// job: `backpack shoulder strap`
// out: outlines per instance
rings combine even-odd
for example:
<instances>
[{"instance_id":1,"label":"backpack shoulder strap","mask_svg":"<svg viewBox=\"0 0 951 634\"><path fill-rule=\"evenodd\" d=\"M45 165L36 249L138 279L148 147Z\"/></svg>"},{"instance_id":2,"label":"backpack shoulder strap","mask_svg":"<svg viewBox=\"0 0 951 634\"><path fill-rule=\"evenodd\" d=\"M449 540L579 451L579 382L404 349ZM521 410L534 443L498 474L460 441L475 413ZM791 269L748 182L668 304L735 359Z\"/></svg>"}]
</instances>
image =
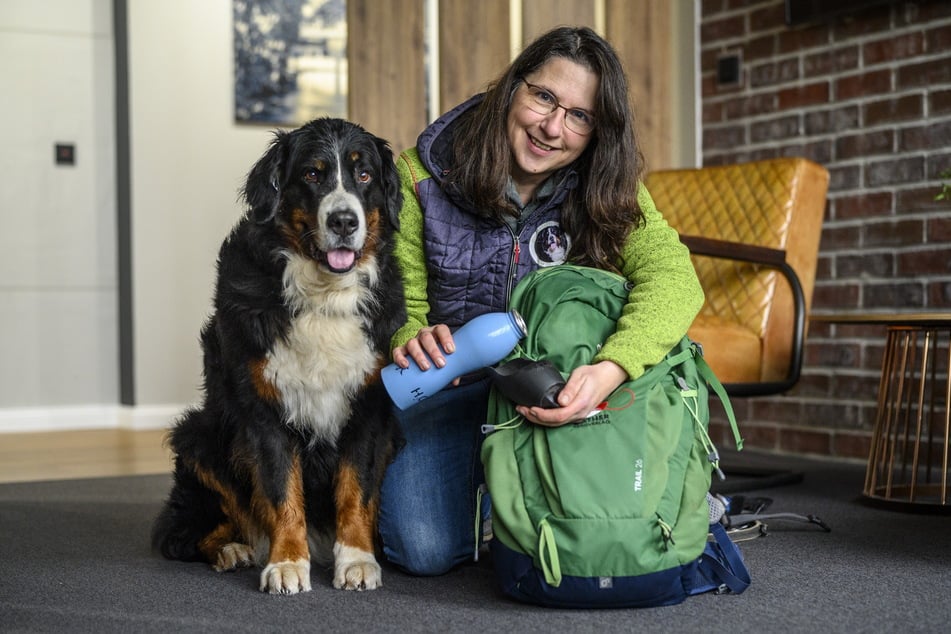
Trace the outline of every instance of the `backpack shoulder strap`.
<instances>
[{"instance_id":1,"label":"backpack shoulder strap","mask_svg":"<svg viewBox=\"0 0 951 634\"><path fill-rule=\"evenodd\" d=\"M730 423L734 437L735 445L737 450L742 450L743 446L743 440L739 431L734 411L725 389L710 367L698 351L695 358L698 370L700 374L719 398L723 406Z\"/></svg>"}]
</instances>

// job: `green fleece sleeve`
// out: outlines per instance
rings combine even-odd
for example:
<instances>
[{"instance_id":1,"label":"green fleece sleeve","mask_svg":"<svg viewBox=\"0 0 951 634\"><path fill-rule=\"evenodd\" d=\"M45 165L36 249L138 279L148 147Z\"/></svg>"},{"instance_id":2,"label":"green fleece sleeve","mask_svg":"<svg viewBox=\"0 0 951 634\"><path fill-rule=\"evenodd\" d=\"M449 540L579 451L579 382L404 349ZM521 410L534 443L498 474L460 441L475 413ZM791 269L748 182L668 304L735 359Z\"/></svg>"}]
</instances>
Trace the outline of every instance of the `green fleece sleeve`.
<instances>
[{"instance_id":1,"label":"green fleece sleeve","mask_svg":"<svg viewBox=\"0 0 951 634\"><path fill-rule=\"evenodd\" d=\"M689 255L689 250L680 242L678 233L666 221L656 207L646 188L642 185L639 190L638 201L647 221L631 233L624 246L619 267L622 273L633 285L616 331L604 344L595 361L609 360L619 364L633 380L644 373L645 369L659 362L684 335L702 306L704 295Z\"/></svg>"},{"instance_id":2,"label":"green fleece sleeve","mask_svg":"<svg viewBox=\"0 0 951 634\"><path fill-rule=\"evenodd\" d=\"M418 333L419 329L427 325L430 306L428 300L428 280L423 243L423 222L421 205L416 190L416 183L430 176L420 162L415 148L402 152L397 161L397 168L400 178L403 197L403 204L400 214L400 227L395 237L394 252L402 274L407 312L407 322L391 337L391 349L403 345Z\"/></svg>"}]
</instances>

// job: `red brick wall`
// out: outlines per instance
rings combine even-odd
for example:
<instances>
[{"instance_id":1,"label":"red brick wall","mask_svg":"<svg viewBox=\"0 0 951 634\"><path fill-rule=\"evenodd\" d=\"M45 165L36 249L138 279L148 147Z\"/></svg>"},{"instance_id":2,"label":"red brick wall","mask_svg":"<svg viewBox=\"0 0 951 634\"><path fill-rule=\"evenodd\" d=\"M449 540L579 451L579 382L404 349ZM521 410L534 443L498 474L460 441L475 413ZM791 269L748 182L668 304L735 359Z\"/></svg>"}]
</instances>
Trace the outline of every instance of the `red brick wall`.
<instances>
[{"instance_id":1,"label":"red brick wall","mask_svg":"<svg viewBox=\"0 0 951 634\"><path fill-rule=\"evenodd\" d=\"M814 313L903 312L951 312L951 201L935 202L943 171L951 168L951 1L896 2L829 22L793 27L784 24L784 0L701 0L701 47L703 164L712 165L790 155L805 156L829 168L831 179L813 306ZM811 322L801 382L793 391L780 397L733 400L748 446L776 451L865 458L874 419L884 339L884 328ZM717 85L717 59L730 52L741 55L742 71L738 86Z\"/></svg>"}]
</instances>

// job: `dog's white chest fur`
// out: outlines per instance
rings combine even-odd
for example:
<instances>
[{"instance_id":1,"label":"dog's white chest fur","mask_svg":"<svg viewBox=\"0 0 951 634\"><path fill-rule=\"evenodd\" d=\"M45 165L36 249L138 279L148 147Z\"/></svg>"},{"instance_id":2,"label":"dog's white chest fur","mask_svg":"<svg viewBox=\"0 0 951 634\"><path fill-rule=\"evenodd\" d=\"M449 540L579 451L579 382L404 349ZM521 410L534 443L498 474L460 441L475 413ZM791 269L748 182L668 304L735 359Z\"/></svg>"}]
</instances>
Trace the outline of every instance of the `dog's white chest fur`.
<instances>
[{"instance_id":1,"label":"dog's white chest fur","mask_svg":"<svg viewBox=\"0 0 951 634\"><path fill-rule=\"evenodd\" d=\"M326 440L334 442L350 415L350 401L369 375L377 366L377 357L361 327L361 321L357 310L360 302L366 300L366 289L342 278L323 279L315 270L312 262L290 255L285 275L285 301L296 308L294 318L285 340L277 342L268 353L265 377L280 391L288 424L303 429L309 429Z\"/></svg>"}]
</instances>

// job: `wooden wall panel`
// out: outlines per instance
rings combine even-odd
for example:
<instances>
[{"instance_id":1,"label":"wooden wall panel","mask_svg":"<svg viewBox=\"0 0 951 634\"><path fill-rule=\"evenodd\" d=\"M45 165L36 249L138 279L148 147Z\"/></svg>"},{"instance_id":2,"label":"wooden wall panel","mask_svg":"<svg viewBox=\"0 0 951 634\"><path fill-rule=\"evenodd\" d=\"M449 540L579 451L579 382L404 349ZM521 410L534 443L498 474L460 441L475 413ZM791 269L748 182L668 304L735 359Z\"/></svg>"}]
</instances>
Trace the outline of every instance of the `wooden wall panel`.
<instances>
[{"instance_id":1,"label":"wooden wall panel","mask_svg":"<svg viewBox=\"0 0 951 634\"><path fill-rule=\"evenodd\" d=\"M440 50L439 96L440 114L479 92L483 92L489 83L497 77L510 61L510 23L509 0L482 0L476 5L469 0L439 0L439 32L438 39Z\"/></svg>"},{"instance_id":2,"label":"wooden wall panel","mask_svg":"<svg viewBox=\"0 0 951 634\"><path fill-rule=\"evenodd\" d=\"M522 33L523 43L529 43L538 36L557 26L588 26L595 29L595 7L597 0L522 0Z\"/></svg>"},{"instance_id":3,"label":"wooden wall panel","mask_svg":"<svg viewBox=\"0 0 951 634\"><path fill-rule=\"evenodd\" d=\"M469 0L438 0L439 31L434 39L439 45L439 79L437 112L427 113L427 74L424 40L424 0L347 0L349 39L349 117L379 135L389 139L396 153L414 144L419 132L436 116L484 89L510 61L511 47L510 0L482 0L476 5ZM516 43L516 49L552 27L563 24L597 26L597 4L604 2L604 36L615 46L625 66L631 86L639 141L651 170L672 166L674 111L672 82L672 15L669 0L521 0L523 42Z\"/></svg>"},{"instance_id":4,"label":"wooden wall panel","mask_svg":"<svg viewBox=\"0 0 951 634\"><path fill-rule=\"evenodd\" d=\"M672 167L673 92L671 84L673 76L671 43L672 31L671 5L667 0L605 0L606 37L616 49L625 66L631 89L639 142L650 170Z\"/></svg>"},{"instance_id":5,"label":"wooden wall panel","mask_svg":"<svg viewBox=\"0 0 951 634\"><path fill-rule=\"evenodd\" d=\"M427 123L426 80L424 41L424 0L347 0L349 72L349 118L389 141L395 153L415 144L417 136Z\"/></svg>"}]
</instances>

